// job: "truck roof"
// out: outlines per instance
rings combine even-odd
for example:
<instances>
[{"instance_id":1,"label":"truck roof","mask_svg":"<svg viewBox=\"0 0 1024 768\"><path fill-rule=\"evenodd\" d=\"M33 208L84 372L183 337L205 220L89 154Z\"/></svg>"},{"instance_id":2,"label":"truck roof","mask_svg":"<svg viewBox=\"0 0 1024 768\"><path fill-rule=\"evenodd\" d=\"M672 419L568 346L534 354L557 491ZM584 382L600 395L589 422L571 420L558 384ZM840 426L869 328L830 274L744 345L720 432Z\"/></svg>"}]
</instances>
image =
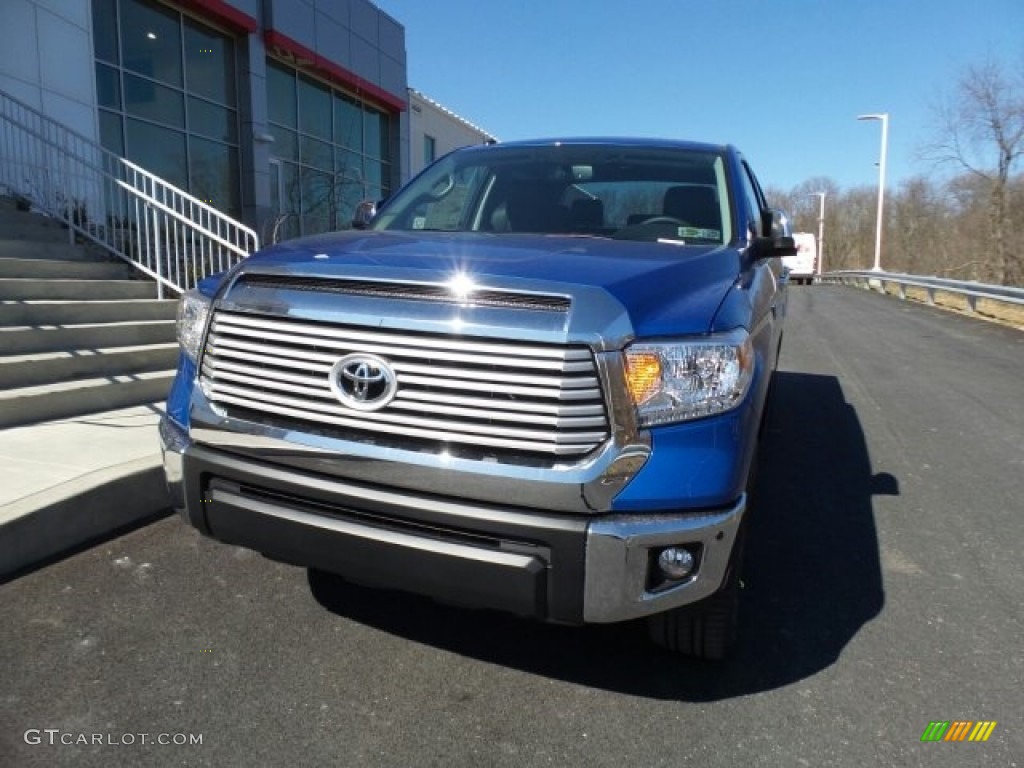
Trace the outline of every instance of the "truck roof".
<instances>
[{"instance_id":1,"label":"truck roof","mask_svg":"<svg viewBox=\"0 0 1024 768\"><path fill-rule=\"evenodd\" d=\"M496 146L511 147L524 147L566 145L572 146L597 145L632 147L671 148L720 152L727 151L736 151L735 147L729 144L718 144L688 140L646 137L623 137L577 137L547 138L502 142ZM473 148L479 149L479 145Z\"/></svg>"}]
</instances>

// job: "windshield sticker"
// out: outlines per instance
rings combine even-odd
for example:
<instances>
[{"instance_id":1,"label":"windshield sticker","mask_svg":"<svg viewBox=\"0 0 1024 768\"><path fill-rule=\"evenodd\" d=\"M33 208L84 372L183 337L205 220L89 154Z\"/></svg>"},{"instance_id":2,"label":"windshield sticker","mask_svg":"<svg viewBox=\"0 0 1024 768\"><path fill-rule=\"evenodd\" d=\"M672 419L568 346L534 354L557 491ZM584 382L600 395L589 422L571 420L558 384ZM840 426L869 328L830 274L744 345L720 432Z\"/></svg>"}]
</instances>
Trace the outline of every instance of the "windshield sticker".
<instances>
[{"instance_id":1,"label":"windshield sticker","mask_svg":"<svg viewBox=\"0 0 1024 768\"><path fill-rule=\"evenodd\" d=\"M721 230L706 229L691 227L679 227L676 232L680 238L719 240L721 239Z\"/></svg>"}]
</instances>

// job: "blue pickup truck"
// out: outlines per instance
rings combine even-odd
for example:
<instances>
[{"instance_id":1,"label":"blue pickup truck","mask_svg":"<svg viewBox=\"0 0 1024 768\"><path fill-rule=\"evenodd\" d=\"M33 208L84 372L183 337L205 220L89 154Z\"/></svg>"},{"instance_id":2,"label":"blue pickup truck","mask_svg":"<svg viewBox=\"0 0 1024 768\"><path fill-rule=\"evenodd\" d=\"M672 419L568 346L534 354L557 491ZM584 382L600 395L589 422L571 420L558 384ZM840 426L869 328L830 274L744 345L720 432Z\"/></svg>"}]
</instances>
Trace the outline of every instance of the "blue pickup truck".
<instances>
[{"instance_id":1,"label":"blue pickup truck","mask_svg":"<svg viewBox=\"0 0 1024 768\"><path fill-rule=\"evenodd\" d=\"M786 216L770 208L748 163L734 147L671 141L577 139L510 143L461 149L435 162L353 230L286 241L263 250L184 296L179 309L180 363L161 428L165 470L174 503L187 522L215 539L369 586L411 591L443 601L571 624L647 620L653 641L668 649L703 658L723 658L735 640L739 579L749 486L770 384L780 349L786 300L779 259L795 252Z\"/></svg>"}]
</instances>

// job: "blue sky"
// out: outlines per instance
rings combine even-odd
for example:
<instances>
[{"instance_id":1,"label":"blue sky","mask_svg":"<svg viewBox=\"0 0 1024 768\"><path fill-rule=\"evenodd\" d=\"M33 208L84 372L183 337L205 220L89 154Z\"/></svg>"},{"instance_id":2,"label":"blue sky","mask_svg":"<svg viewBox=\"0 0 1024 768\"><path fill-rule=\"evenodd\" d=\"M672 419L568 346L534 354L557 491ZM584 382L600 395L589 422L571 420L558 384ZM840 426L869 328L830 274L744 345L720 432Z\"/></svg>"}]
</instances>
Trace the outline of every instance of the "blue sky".
<instances>
[{"instance_id":1,"label":"blue sky","mask_svg":"<svg viewBox=\"0 0 1024 768\"><path fill-rule=\"evenodd\" d=\"M843 188L877 185L881 124L855 120L859 113L889 112L888 185L934 170L920 155L923 144L933 135L934 110L964 67L990 59L1024 71L1024 0L568 0L375 0L377 5L405 26L409 85L503 140L572 135L658 136L734 143L747 155L764 185L787 189L815 176L833 177Z\"/></svg>"}]
</instances>

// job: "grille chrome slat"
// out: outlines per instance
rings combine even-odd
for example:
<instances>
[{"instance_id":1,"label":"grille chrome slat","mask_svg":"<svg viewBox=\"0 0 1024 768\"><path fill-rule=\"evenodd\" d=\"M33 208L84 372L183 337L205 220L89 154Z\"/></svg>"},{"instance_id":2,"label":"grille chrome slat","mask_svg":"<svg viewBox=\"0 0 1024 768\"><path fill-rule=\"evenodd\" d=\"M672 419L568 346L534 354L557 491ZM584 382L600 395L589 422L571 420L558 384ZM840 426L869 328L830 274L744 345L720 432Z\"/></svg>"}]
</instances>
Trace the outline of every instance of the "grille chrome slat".
<instances>
[{"instance_id":1,"label":"grille chrome slat","mask_svg":"<svg viewBox=\"0 0 1024 768\"><path fill-rule=\"evenodd\" d=\"M535 413L547 413L568 416L604 416L604 408L599 404L587 404L581 405L562 402L556 403L543 403L532 401L507 400L501 403L501 408L506 411L523 411ZM496 408L494 399L471 397L431 392L402 391L397 395L396 402L411 400L428 403L478 408Z\"/></svg>"},{"instance_id":2,"label":"grille chrome slat","mask_svg":"<svg viewBox=\"0 0 1024 768\"><path fill-rule=\"evenodd\" d=\"M567 444L554 446L529 442L504 439L496 439L477 435L461 437L453 434L450 438L451 442L470 442L474 444L507 450L520 450L534 452L544 452L562 456L588 452L592 446L584 444L580 445ZM310 418L302 409L293 409L225 395L222 401L236 404L246 408L254 408L271 413L305 420ZM420 437L431 441L436 440L436 433L428 430L413 430L389 428L385 425L378 430L381 433L404 437ZM319 414L313 417L314 421L343 427L352 425L352 420L333 417L327 414Z\"/></svg>"},{"instance_id":3,"label":"grille chrome slat","mask_svg":"<svg viewBox=\"0 0 1024 768\"><path fill-rule=\"evenodd\" d=\"M546 388L499 384L483 381L479 381L436 379L420 376L405 375L399 377L399 384L431 386L433 388L453 388L476 392L490 392L502 395L513 395L530 396L552 399L568 400L573 399L592 399L599 396L599 391L595 389L585 390L562 390L555 388Z\"/></svg>"},{"instance_id":4,"label":"grille chrome slat","mask_svg":"<svg viewBox=\"0 0 1024 768\"><path fill-rule=\"evenodd\" d=\"M517 369L529 368L559 373L583 373L592 371L592 365L589 360L576 360L533 359L520 357L509 357L503 359L495 358L489 361L493 365L513 367ZM364 352L392 357L414 357L421 360L424 355L423 350L405 346L395 346L376 343L363 342L347 344L343 347L347 352ZM231 339L217 342L217 351L225 354L229 350L240 350L269 355L283 355L289 348L280 345L246 342ZM432 361L447 363L464 363L473 364L479 362L479 355L432 350L428 355ZM313 356L317 359L333 361L337 356L324 353L307 352L306 356Z\"/></svg>"},{"instance_id":5,"label":"grille chrome slat","mask_svg":"<svg viewBox=\"0 0 1024 768\"><path fill-rule=\"evenodd\" d=\"M563 429L599 428L604 426L604 421L603 415L596 417L560 417L556 415L551 415L535 413L513 412L492 410L487 413L490 419L543 425ZM414 401L397 401L393 404L395 409L420 413L442 414L472 418L478 415L479 411L455 406L421 403Z\"/></svg>"},{"instance_id":6,"label":"grille chrome slat","mask_svg":"<svg viewBox=\"0 0 1024 768\"><path fill-rule=\"evenodd\" d=\"M587 455L610 437L610 431L595 362L589 348L454 338L439 335L343 326L287 318L219 311L214 317L202 360L203 387L211 401L249 420L259 420L261 414L276 424L284 418L291 428L302 429L302 422L319 432L335 429L343 439L379 443L381 439L441 452L451 447L478 452L479 457L515 462L517 452L558 458ZM356 411L339 400L330 382L334 366L342 356L367 353L384 359L398 378L395 398L378 410Z\"/></svg>"},{"instance_id":7,"label":"grille chrome slat","mask_svg":"<svg viewBox=\"0 0 1024 768\"><path fill-rule=\"evenodd\" d=\"M319 366L309 368L320 372L321 376L312 376L267 369L258 366L246 365L220 360L216 360L204 365L204 373L216 375L225 375L229 373L245 374L256 383L262 380L268 381L289 382L306 385L316 389L322 389L323 379L330 371L330 366L323 370Z\"/></svg>"},{"instance_id":8,"label":"grille chrome slat","mask_svg":"<svg viewBox=\"0 0 1024 768\"><path fill-rule=\"evenodd\" d=\"M441 365L427 366L396 361L393 367L401 379L404 374L423 376L441 376L445 378L455 378L464 381L486 381L529 386L538 386L547 388L563 386L570 386L574 388L596 388L598 381L593 377L574 379L567 383L562 377L517 374L493 370L449 369Z\"/></svg>"},{"instance_id":9,"label":"grille chrome slat","mask_svg":"<svg viewBox=\"0 0 1024 768\"><path fill-rule=\"evenodd\" d=\"M265 408L273 404L299 412L305 412L310 417L331 417L347 427L360 430L377 431L395 430L407 427L418 431L422 434L436 437L438 429L451 428L451 422L437 419L408 417L390 412L386 415L380 412L360 413L351 417L352 412L339 405L313 403L281 395L263 393L259 402L249 399L247 390L227 385L214 385L214 392L222 394L225 398L247 399L250 404ZM559 434L549 430L519 429L488 424L474 424L470 422L460 422L462 437L473 439L495 436L517 441L521 443L532 442L539 445L558 445L595 439L601 437L602 433Z\"/></svg>"},{"instance_id":10,"label":"grille chrome slat","mask_svg":"<svg viewBox=\"0 0 1024 768\"><path fill-rule=\"evenodd\" d=\"M490 342L473 342L445 336L426 336L420 337L397 333L353 329L310 323L305 321L272 319L258 316L220 313L214 318L214 331L220 326L230 327L241 333L244 329L262 331L283 331L289 335L285 337L300 340L303 334L317 340L306 343L321 343L326 345L331 338L349 342L368 341L379 344L404 344L420 350L429 349L466 351L484 354L512 354L525 357L552 358L562 360L590 360L590 352L587 348L543 347L534 345L502 344ZM262 332L256 337L265 338Z\"/></svg>"},{"instance_id":11,"label":"grille chrome slat","mask_svg":"<svg viewBox=\"0 0 1024 768\"><path fill-rule=\"evenodd\" d=\"M238 374L228 371L218 371L217 376L217 382L232 382L236 384L249 384L255 389L260 389L295 393L323 399L329 402L336 402L331 392L319 387L309 387L278 380L271 380ZM218 383L217 387L222 385Z\"/></svg>"}]
</instances>

